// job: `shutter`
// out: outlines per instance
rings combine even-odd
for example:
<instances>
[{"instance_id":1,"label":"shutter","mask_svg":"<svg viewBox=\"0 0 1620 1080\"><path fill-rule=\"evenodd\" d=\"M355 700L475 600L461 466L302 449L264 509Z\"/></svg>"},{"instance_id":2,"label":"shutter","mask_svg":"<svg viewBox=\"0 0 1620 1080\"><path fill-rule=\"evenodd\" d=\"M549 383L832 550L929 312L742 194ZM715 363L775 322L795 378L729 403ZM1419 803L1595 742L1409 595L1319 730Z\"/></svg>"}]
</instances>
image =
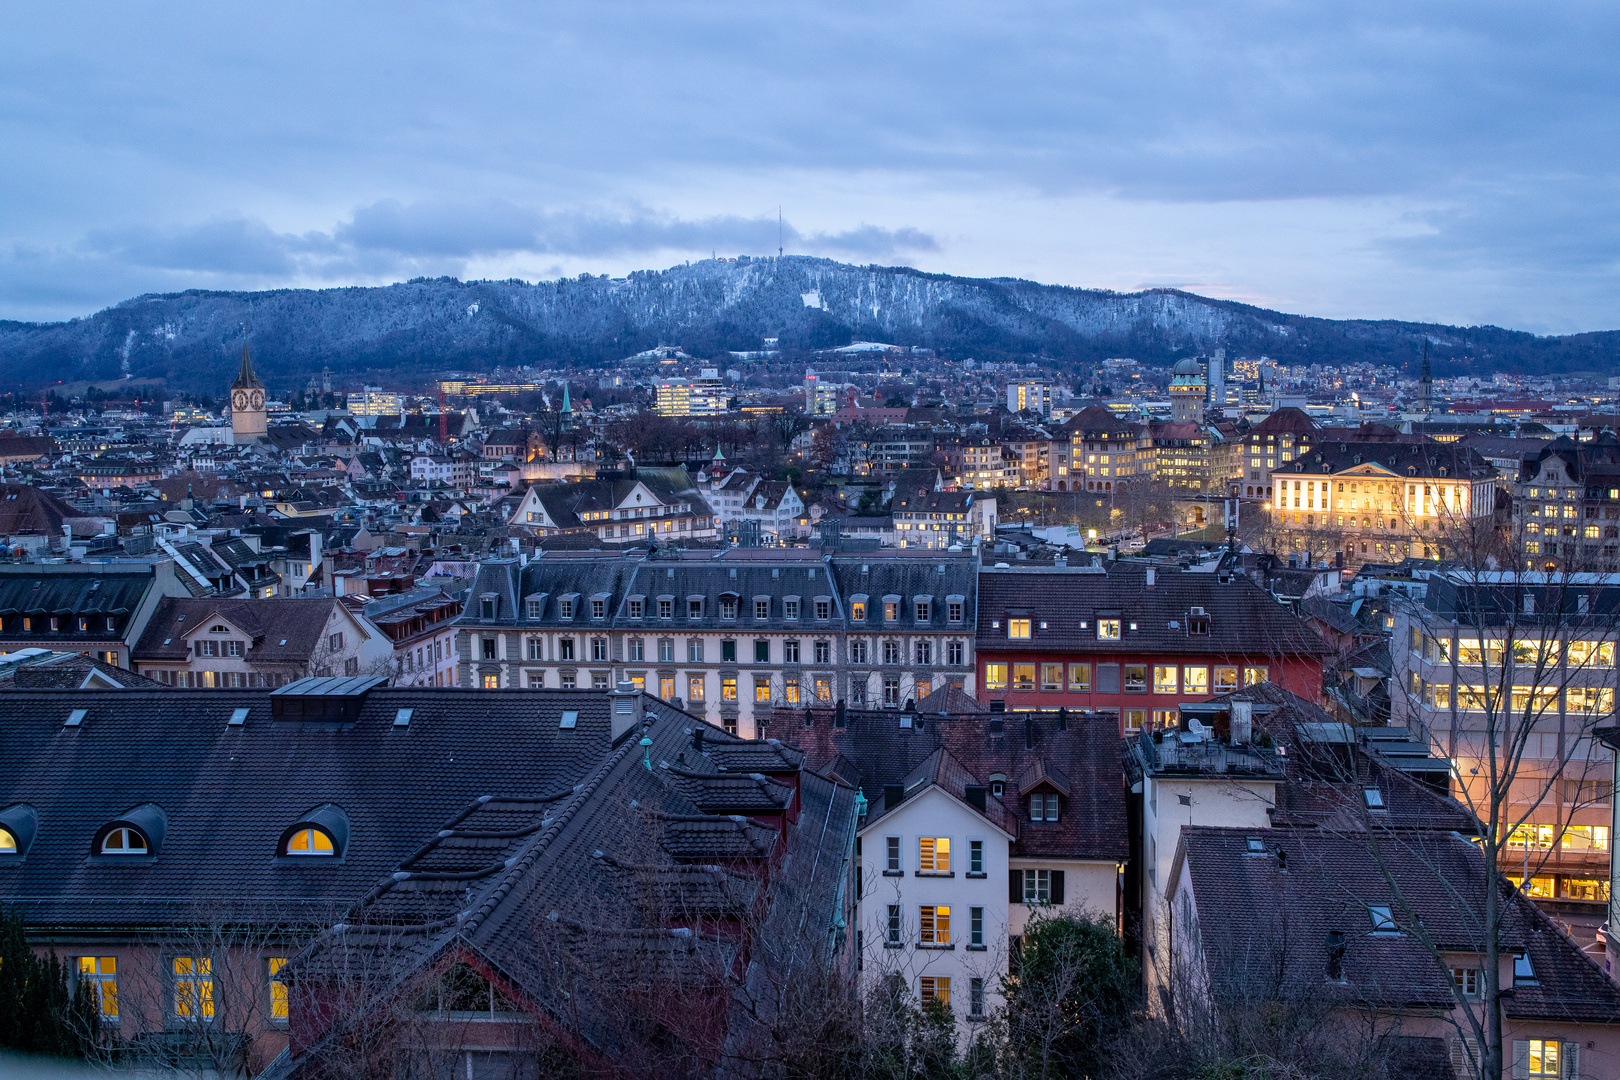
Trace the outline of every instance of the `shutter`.
<instances>
[{"instance_id":1,"label":"shutter","mask_svg":"<svg viewBox=\"0 0 1620 1080\"><path fill-rule=\"evenodd\" d=\"M1565 1080L1579 1080L1580 1075L1579 1062L1581 1045L1577 1042L1568 1042L1563 1045L1564 1056L1563 1073Z\"/></svg>"},{"instance_id":2,"label":"shutter","mask_svg":"<svg viewBox=\"0 0 1620 1080\"><path fill-rule=\"evenodd\" d=\"M1528 1080L1528 1042L1523 1040L1514 1040L1512 1044L1512 1059L1511 1068L1513 1080Z\"/></svg>"},{"instance_id":3,"label":"shutter","mask_svg":"<svg viewBox=\"0 0 1620 1080\"><path fill-rule=\"evenodd\" d=\"M1022 903L1024 898L1023 893L1023 871L1019 869L1011 869L1009 875L1010 884L1009 891L1009 903Z\"/></svg>"},{"instance_id":4,"label":"shutter","mask_svg":"<svg viewBox=\"0 0 1620 1080\"><path fill-rule=\"evenodd\" d=\"M1050 901L1053 905L1060 906L1064 904L1064 872L1060 870L1052 870L1050 877Z\"/></svg>"},{"instance_id":5,"label":"shutter","mask_svg":"<svg viewBox=\"0 0 1620 1080\"><path fill-rule=\"evenodd\" d=\"M1453 1037L1449 1043L1453 1070L1456 1080L1477 1080L1477 1070L1479 1059L1478 1041L1472 1036Z\"/></svg>"}]
</instances>

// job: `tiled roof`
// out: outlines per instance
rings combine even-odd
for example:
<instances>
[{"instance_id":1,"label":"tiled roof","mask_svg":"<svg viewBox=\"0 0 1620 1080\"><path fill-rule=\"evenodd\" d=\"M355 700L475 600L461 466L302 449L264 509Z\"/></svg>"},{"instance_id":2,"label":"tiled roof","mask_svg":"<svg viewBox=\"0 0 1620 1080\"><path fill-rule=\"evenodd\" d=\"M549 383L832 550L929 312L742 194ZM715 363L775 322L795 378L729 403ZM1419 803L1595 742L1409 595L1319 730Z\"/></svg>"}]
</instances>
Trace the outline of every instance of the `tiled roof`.
<instances>
[{"instance_id":1,"label":"tiled roof","mask_svg":"<svg viewBox=\"0 0 1620 1080\"><path fill-rule=\"evenodd\" d=\"M343 606L332 598L303 599L299 598L233 599L185 598L167 597L160 600L139 641L130 652L135 661L184 660L190 655L184 636L217 615L252 637L252 647L248 659L261 663L307 663L321 643L321 637L334 609Z\"/></svg>"}]
</instances>

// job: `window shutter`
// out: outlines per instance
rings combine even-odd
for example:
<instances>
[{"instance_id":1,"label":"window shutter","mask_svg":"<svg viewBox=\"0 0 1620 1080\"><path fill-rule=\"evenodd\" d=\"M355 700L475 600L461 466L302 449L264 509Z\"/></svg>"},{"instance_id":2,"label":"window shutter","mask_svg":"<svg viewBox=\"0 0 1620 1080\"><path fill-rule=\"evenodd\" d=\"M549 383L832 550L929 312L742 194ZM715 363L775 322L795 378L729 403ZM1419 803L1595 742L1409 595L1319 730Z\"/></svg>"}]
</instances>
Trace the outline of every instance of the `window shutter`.
<instances>
[{"instance_id":1,"label":"window shutter","mask_svg":"<svg viewBox=\"0 0 1620 1080\"><path fill-rule=\"evenodd\" d=\"M1523 1040L1515 1040L1512 1044L1512 1077L1516 1080L1528 1080L1528 1042Z\"/></svg>"},{"instance_id":2,"label":"window shutter","mask_svg":"<svg viewBox=\"0 0 1620 1080\"><path fill-rule=\"evenodd\" d=\"M1064 872L1060 870L1052 870L1050 876L1050 902L1054 905L1063 905L1065 901L1064 894Z\"/></svg>"},{"instance_id":3,"label":"window shutter","mask_svg":"<svg viewBox=\"0 0 1620 1080\"><path fill-rule=\"evenodd\" d=\"M1568 1042L1563 1045L1564 1057L1564 1074L1565 1080L1579 1080L1580 1074L1579 1066L1580 1042Z\"/></svg>"},{"instance_id":4,"label":"window shutter","mask_svg":"<svg viewBox=\"0 0 1620 1080\"><path fill-rule=\"evenodd\" d=\"M1009 903L1022 903L1024 898L1023 891L1023 871L1019 869L1011 869L1010 874Z\"/></svg>"},{"instance_id":5,"label":"window shutter","mask_svg":"<svg viewBox=\"0 0 1620 1080\"><path fill-rule=\"evenodd\" d=\"M1456 1080L1477 1080L1477 1067L1479 1060L1479 1050L1477 1040L1472 1036L1463 1036L1459 1038L1454 1036L1450 1043L1451 1059Z\"/></svg>"}]
</instances>

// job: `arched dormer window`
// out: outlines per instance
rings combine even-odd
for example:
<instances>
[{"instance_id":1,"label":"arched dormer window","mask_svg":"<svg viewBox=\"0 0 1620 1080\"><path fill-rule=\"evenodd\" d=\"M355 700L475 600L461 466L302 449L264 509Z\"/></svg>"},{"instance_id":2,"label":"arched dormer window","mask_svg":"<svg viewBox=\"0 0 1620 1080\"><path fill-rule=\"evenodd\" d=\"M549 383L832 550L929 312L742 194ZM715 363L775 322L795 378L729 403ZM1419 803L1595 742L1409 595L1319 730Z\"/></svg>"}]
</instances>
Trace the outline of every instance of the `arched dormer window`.
<instances>
[{"instance_id":1,"label":"arched dormer window","mask_svg":"<svg viewBox=\"0 0 1620 1080\"><path fill-rule=\"evenodd\" d=\"M19 854L19 846L16 836L8 829L0 826L0 857Z\"/></svg>"},{"instance_id":2,"label":"arched dormer window","mask_svg":"<svg viewBox=\"0 0 1620 1080\"><path fill-rule=\"evenodd\" d=\"M157 856L162 844L166 829L166 814L157 804L149 803L132 808L116 819L106 824L97 832L92 845L92 855L118 858Z\"/></svg>"},{"instance_id":3,"label":"arched dormer window","mask_svg":"<svg viewBox=\"0 0 1620 1080\"><path fill-rule=\"evenodd\" d=\"M146 838L138 829L127 826L120 826L107 831L103 836L97 853L105 855L149 855L150 846Z\"/></svg>"},{"instance_id":4,"label":"arched dormer window","mask_svg":"<svg viewBox=\"0 0 1620 1080\"><path fill-rule=\"evenodd\" d=\"M286 844L282 854L299 857L314 857L331 856L335 854L335 846L331 837L323 829L316 827L306 827L295 831Z\"/></svg>"},{"instance_id":5,"label":"arched dormer window","mask_svg":"<svg viewBox=\"0 0 1620 1080\"><path fill-rule=\"evenodd\" d=\"M25 856L37 829L37 815L31 806L24 804L14 804L0 811L0 859Z\"/></svg>"},{"instance_id":6,"label":"arched dormer window","mask_svg":"<svg viewBox=\"0 0 1620 1080\"><path fill-rule=\"evenodd\" d=\"M299 861L326 858L340 858L346 853L349 836L349 821L343 810L335 804L328 803L314 808L302 816L282 833L276 852L278 858Z\"/></svg>"}]
</instances>

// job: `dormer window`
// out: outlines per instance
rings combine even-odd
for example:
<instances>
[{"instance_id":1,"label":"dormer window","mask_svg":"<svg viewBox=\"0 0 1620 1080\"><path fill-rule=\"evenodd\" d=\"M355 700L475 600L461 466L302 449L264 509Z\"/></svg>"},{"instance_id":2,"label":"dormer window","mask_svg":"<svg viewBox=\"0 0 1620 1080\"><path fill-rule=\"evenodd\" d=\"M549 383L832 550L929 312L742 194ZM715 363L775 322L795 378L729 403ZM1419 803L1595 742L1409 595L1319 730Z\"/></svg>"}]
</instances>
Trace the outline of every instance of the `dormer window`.
<instances>
[{"instance_id":1,"label":"dormer window","mask_svg":"<svg viewBox=\"0 0 1620 1080\"><path fill-rule=\"evenodd\" d=\"M108 831L103 837L98 849L99 854L116 856L133 855L147 855L150 848L145 837L136 828L121 826Z\"/></svg>"},{"instance_id":2,"label":"dormer window","mask_svg":"<svg viewBox=\"0 0 1620 1080\"><path fill-rule=\"evenodd\" d=\"M542 605L540 600L536 599L531 599L526 602L526 617L531 620L538 620L541 616Z\"/></svg>"},{"instance_id":3,"label":"dormer window","mask_svg":"<svg viewBox=\"0 0 1620 1080\"><path fill-rule=\"evenodd\" d=\"M759 620L769 619L770 611L770 599L757 597L754 600L754 619Z\"/></svg>"},{"instance_id":4,"label":"dormer window","mask_svg":"<svg viewBox=\"0 0 1620 1080\"><path fill-rule=\"evenodd\" d=\"M644 606L644 600L640 598L631 598L628 603L628 617L632 619L639 619L643 618Z\"/></svg>"},{"instance_id":5,"label":"dormer window","mask_svg":"<svg viewBox=\"0 0 1620 1080\"><path fill-rule=\"evenodd\" d=\"M1097 621L1097 640L1121 640L1121 620L1117 617L1100 617Z\"/></svg>"},{"instance_id":6,"label":"dormer window","mask_svg":"<svg viewBox=\"0 0 1620 1080\"><path fill-rule=\"evenodd\" d=\"M605 600L601 599L591 599L591 618L594 620L600 620L605 618Z\"/></svg>"},{"instance_id":7,"label":"dormer window","mask_svg":"<svg viewBox=\"0 0 1620 1080\"><path fill-rule=\"evenodd\" d=\"M1034 822L1038 821L1057 822L1059 818L1059 795L1055 793L1036 793L1029 796L1029 803L1030 821Z\"/></svg>"},{"instance_id":8,"label":"dormer window","mask_svg":"<svg viewBox=\"0 0 1620 1080\"><path fill-rule=\"evenodd\" d=\"M560 599L558 605L558 614L560 619L572 620L574 612L574 601L571 599Z\"/></svg>"},{"instance_id":9,"label":"dormer window","mask_svg":"<svg viewBox=\"0 0 1620 1080\"><path fill-rule=\"evenodd\" d=\"M863 599L851 601L850 610L850 616L853 621L857 621L864 622L866 618L867 602Z\"/></svg>"},{"instance_id":10,"label":"dormer window","mask_svg":"<svg viewBox=\"0 0 1620 1080\"><path fill-rule=\"evenodd\" d=\"M788 598L784 600L784 618L788 620L798 620L800 613L800 600L797 598Z\"/></svg>"},{"instance_id":11,"label":"dormer window","mask_svg":"<svg viewBox=\"0 0 1620 1080\"><path fill-rule=\"evenodd\" d=\"M336 855L335 848L331 837L323 830L314 827L297 829L288 840L282 853L289 856L306 857L328 857Z\"/></svg>"},{"instance_id":12,"label":"dormer window","mask_svg":"<svg viewBox=\"0 0 1620 1080\"><path fill-rule=\"evenodd\" d=\"M724 620L735 620L737 616L738 601L735 596L722 596L720 599L720 618Z\"/></svg>"},{"instance_id":13,"label":"dormer window","mask_svg":"<svg viewBox=\"0 0 1620 1080\"><path fill-rule=\"evenodd\" d=\"M19 854L19 844L16 836L8 829L0 827L0 857L13 856Z\"/></svg>"},{"instance_id":14,"label":"dormer window","mask_svg":"<svg viewBox=\"0 0 1620 1080\"><path fill-rule=\"evenodd\" d=\"M915 621L919 623L927 623L931 617L931 603L927 600L917 600L915 604Z\"/></svg>"},{"instance_id":15,"label":"dormer window","mask_svg":"<svg viewBox=\"0 0 1620 1080\"><path fill-rule=\"evenodd\" d=\"M688 599L688 617L691 619L702 619L704 612L704 598L696 597Z\"/></svg>"},{"instance_id":16,"label":"dormer window","mask_svg":"<svg viewBox=\"0 0 1620 1080\"><path fill-rule=\"evenodd\" d=\"M1007 638L1012 639L1029 639L1031 635L1031 620L1026 617L1010 617L1007 621Z\"/></svg>"}]
</instances>

